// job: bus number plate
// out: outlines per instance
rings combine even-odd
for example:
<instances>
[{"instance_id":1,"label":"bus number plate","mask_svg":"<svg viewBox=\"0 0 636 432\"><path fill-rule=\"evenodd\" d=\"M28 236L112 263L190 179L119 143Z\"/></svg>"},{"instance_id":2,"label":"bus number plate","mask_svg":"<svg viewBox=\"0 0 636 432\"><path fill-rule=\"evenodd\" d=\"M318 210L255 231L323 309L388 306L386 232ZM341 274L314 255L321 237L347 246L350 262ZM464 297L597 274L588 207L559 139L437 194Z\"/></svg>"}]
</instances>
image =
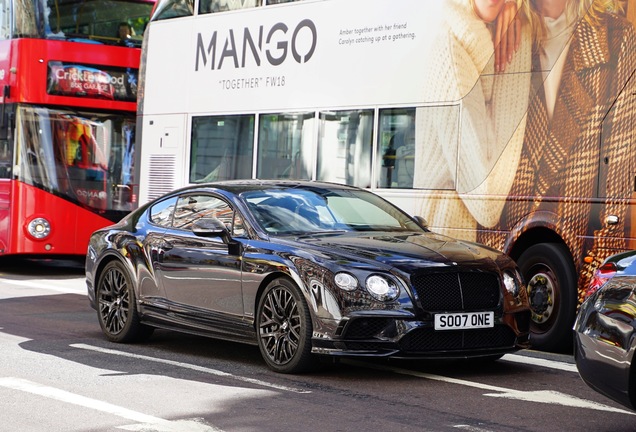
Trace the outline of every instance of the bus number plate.
<instances>
[{"instance_id":1,"label":"bus number plate","mask_svg":"<svg viewBox=\"0 0 636 432\"><path fill-rule=\"evenodd\" d=\"M455 313L441 314L436 314L434 318L434 326L435 330L448 330L465 329L488 328L494 327L494 312L488 312Z\"/></svg>"}]
</instances>

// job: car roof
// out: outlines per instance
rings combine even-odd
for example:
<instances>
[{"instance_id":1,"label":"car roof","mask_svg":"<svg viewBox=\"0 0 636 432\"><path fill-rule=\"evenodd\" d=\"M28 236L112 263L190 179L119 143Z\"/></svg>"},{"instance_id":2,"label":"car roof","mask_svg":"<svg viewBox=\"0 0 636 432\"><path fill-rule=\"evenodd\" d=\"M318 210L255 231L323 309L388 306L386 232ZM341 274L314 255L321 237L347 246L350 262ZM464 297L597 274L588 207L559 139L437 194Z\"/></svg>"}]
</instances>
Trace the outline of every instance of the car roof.
<instances>
[{"instance_id":1,"label":"car roof","mask_svg":"<svg viewBox=\"0 0 636 432\"><path fill-rule=\"evenodd\" d=\"M278 188L283 189L295 188L300 189L311 189L320 188L325 189L356 190L362 190L352 186L335 183L304 180L270 180L246 179L244 180L231 180L207 183L203 183L189 186L177 190L172 193L183 193L191 190L194 191L207 189L222 190L237 195L247 191L261 190L266 189L274 189Z\"/></svg>"}]
</instances>

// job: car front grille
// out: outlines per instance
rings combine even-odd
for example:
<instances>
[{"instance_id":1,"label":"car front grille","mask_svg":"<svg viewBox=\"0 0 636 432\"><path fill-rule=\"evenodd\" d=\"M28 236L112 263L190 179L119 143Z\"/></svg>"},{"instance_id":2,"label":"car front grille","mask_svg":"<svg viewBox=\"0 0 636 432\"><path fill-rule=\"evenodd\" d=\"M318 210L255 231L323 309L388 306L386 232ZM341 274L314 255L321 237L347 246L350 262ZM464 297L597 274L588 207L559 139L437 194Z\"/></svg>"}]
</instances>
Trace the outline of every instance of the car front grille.
<instances>
[{"instance_id":1,"label":"car front grille","mask_svg":"<svg viewBox=\"0 0 636 432\"><path fill-rule=\"evenodd\" d=\"M437 331L431 328L421 328L413 330L402 338L399 343L401 350L408 353L414 353L434 351L447 351L473 349L506 348L511 348L515 346L516 337L512 329L504 325L499 325L492 328L484 329L459 330Z\"/></svg>"},{"instance_id":2,"label":"car front grille","mask_svg":"<svg viewBox=\"0 0 636 432\"><path fill-rule=\"evenodd\" d=\"M442 272L438 273L425 273L411 276L411 283L416 293L423 310L430 312L488 310L495 309L499 304L501 295L498 276L492 273L476 272Z\"/></svg>"},{"instance_id":3,"label":"car front grille","mask_svg":"<svg viewBox=\"0 0 636 432\"><path fill-rule=\"evenodd\" d=\"M384 318L368 318L370 319L361 318L350 322L346 329L346 338L351 339L369 339L375 337L389 326L393 324L393 328L395 328L394 321L393 319Z\"/></svg>"}]
</instances>

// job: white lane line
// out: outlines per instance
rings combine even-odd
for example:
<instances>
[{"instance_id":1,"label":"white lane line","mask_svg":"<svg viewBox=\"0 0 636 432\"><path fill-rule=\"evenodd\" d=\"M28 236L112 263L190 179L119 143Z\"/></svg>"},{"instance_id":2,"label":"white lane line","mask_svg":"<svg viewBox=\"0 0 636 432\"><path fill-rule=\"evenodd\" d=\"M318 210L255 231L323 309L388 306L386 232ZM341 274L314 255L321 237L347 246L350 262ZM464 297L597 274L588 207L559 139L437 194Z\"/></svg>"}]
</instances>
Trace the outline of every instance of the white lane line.
<instances>
[{"instance_id":1,"label":"white lane line","mask_svg":"<svg viewBox=\"0 0 636 432\"><path fill-rule=\"evenodd\" d=\"M135 354L109 349L102 348L84 344L71 344L70 347L93 351L108 354L155 362L197 371L221 377L228 378L260 386L291 392L302 394L307 394L312 391L289 387L251 378L239 376L218 370L170 360Z\"/></svg>"},{"instance_id":2,"label":"white lane line","mask_svg":"<svg viewBox=\"0 0 636 432\"><path fill-rule=\"evenodd\" d=\"M566 371L571 372L578 373L578 370L575 364L568 363L551 360L532 357L524 356L516 354L505 354L501 360L518 363L525 364L529 364L548 368Z\"/></svg>"},{"instance_id":3,"label":"white lane line","mask_svg":"<svg viewBox=\"0 0 636 432\"><path fill-rule=\"evenodd\" d=\"M459 429L465 430L471 432L491 432L493 431L489 429L485 429L474 426L468 425L455 425L452 427Z\"/></svg>"},{"instance_id":4,"label":"white lane line","mask_svg":"<svg viewBox=\"0 0 636 432\"><path fill-rule=\"evenodd\" d=\"M5 284L20 286L37 289L47 290L64 293L75 293L86 294L86 287L77 287L59 286L64 284L64 281L60 280L39 280L38 282L34 282L26 280L19 280L0 278L0 285ZM77 280L72 280L68 285L75 285L82 284L77 282Z\"/></svg>"},{"instance_id":5,"label":"white lane line","mask_svg":"<svg viewBox=\"0 0 636 432\"><path fill-rule=\"evenodd\" d=\"M636 415L636 413L579 398L555 391L535 391L517 390L460 379L426 373L420 372L394 367L368 364L355 361L348 362L362 367L371 368L393 372L399 374L459 385L476 388L482 390L490 391L495 393L484 393L484 396L504 398L572 407L589 409L612 412L631 415Z\"/></svg>"},{"instance_id":6,"label":"white lane line","mask_svg":"<svg viewBox=\"0 0 636 432\"><path fill-rule=\"evenodd\" d=\"M194 421L189 420L171 421L138 412L100 400L90 398L52 387L47 386L27 380L10 377L0 378L0 386L37 395L51 399L83 407L102 412L141 424L123 426L119 428L138 431L148 430L164 432L222 432L220 429Z\"/></svg>"}]
</instances>

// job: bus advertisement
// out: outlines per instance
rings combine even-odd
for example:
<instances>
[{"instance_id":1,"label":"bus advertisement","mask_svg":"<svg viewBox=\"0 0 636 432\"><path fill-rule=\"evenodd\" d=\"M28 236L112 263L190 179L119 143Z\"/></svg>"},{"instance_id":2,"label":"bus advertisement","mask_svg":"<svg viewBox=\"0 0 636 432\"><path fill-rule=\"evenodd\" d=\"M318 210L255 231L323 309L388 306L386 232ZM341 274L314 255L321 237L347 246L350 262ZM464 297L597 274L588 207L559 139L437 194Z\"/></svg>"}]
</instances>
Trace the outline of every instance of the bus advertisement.
<instances>
[{"instance_id":1,"label":"bus advertisement","mask_svg":"<svg viewBox=\"0 0 636 432\"><path fill-rule=\"evenodd\" d=\"M432 231L502 250L514 258L525 276L532 309L531 340L535 349L569 350L575 313L596 268L608 255L635 247L632 216L636 188L635 139L636 109L635 0L523 0L509 1L451 0L304 0L298 1L160 0L148 27L142 53L137 128L141 140L136 165L142 204L176 187L215 180L243 178L314 179L370 188L415 216L425 217Z\"/></svg>"},{"instance_id":2,"label":"bus advertisement","mask_svg":"<svg viewBox=\"0 0 636 432\"><path fill-rule=\"evenodd\" d=\"M0 9L0 255L58 256L85 255L90 234L96 229L117 221L136 206L133 175L136 103L142 35L154 6L154 1L134 0L6 0Z\"/></svg>"}]
</instances>

